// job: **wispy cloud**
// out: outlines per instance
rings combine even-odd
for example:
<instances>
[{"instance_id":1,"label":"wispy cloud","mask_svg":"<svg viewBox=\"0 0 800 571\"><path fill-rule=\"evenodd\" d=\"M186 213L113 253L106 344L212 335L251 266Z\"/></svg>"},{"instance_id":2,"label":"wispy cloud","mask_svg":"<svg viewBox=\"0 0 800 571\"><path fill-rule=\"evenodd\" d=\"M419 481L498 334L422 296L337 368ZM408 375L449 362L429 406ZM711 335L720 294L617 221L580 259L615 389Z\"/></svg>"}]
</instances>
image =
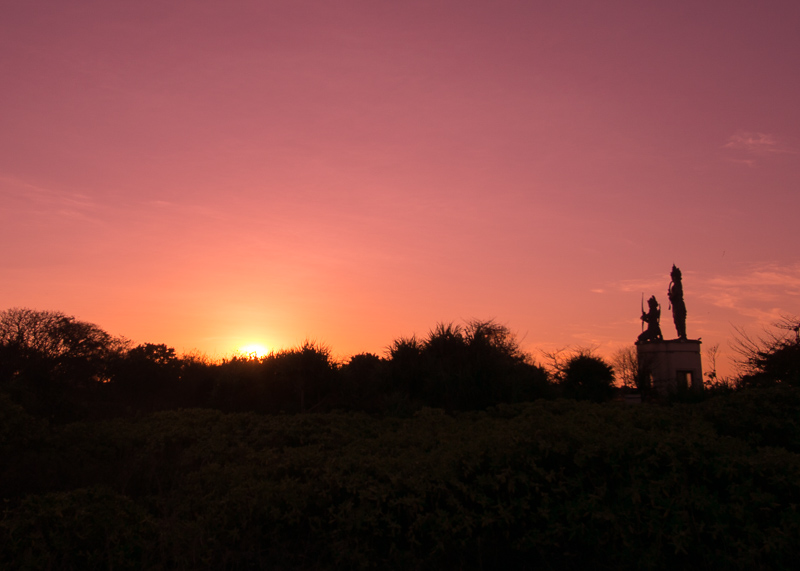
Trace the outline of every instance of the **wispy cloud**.
<instances>
[{"instance_id":1,"label":"wispy cloud","mask_svg":"<svg viewBox=\"0 0 800 571\"><path fill-rule=\"evenodd\" d=\"M765 133L749 132L740 131L730 137L724 148L743 150L756 153L767 152L774 152L777 147L777 142L774 136Z\"/></svg>"},{"instance_id":2,"label":"wispy cloud","mask_svg":"<svg viewBox=\"0 0 800 571\"><path fill-rule=\"evenodd\" d=\"M167 216L184 217L190 214L211 219L219 218L223 215L212 209L191 204L179 204L163 200L139 200L133 198L123 203L115 203L90 194L44 186L16 177L0 173L0 197L7 198L9 206L5 209L22 217L32 214L36 216L78 220L89 223L107 224L110 218L116 220L137 218L142 219Z\"/></svg>"},{"instance_id":3,"label":"wispy cloud","mask_svg":"<svg viewBox=\"0 0 800 571\"><path fill-rule=\"evenodd\" d=\"M662 290L666 291L666 288L663 276L653 276L653 277L645 279L622 280L610 286L612 289L626 293L633 292L641 292L642 294L650 292L658 292Z\"/></svg>"},{"instance_id":4,"label":"wispy cloud","mask_svg":"<svg viewBox=\"0 0 800 571\"><path fill-rule=\"evenodd\" d=\"M741 153L751 156L764 156L778 154L800 154L800 150L786 141L775 135L759 132L739 131L728 138L727 142L723 146L724 149ZM730 160L753 166L754 162L752 158L739 158Z\"/></svg>"},{"instance_id":5,"label":"wispy cloud","mask_svg":"<svg viewBox=\"0 0 800 571\"><path fill-rule=\"evenodd\" d=\"M726 287L773 286L790 289L796 293L800 293L800 263L786 266L770 263L766 263L749 268L745 273L734 276L716 276L709 279L708 284L714 286Z\"/></svg>"},{"instance_id":6,"label":"wispy cloud","mask_svg":"<svg viewBox=\"0 0 800 571\"><path fill-rule=\"evenodd\" d=\"M697 276L701 281L698 288L704 301L714 306L733 311L739 315L753 319L762 325L767 325L779 319L782 315L795 309L800 299L791 299L800 297L800 263L785 265L774 263L761 263L744 268L741 273L734 275L717 275L704 278Z\"/></svg>"},{"instance_id":7,"label":"wispy cloud","mask_svg":"<svg viewBox=\"0 0 800 571\"><path fill-rule=\"evenodd\" d=\"M93 206L93 202L90 197L84 194L64 191L43 187L15 177L0 174L0 187L4 193L26 199L35 202L54 204L59 206L77 208L88 208Z\"/></svg>"}]
</instances>

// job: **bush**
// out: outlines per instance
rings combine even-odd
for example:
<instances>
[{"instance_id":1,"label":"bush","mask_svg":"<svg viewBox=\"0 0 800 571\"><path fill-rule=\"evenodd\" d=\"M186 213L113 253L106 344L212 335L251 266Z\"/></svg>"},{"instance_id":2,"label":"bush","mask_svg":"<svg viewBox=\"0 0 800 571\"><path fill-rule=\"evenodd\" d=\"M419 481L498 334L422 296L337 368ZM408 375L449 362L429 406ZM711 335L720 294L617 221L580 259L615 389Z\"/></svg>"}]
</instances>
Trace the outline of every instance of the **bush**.
<instances>
[{"instance_id":1,"label":"bush","mask_svg":"<svg viewBox=\"0 0 800 571\"><path fill-rule=\"evenodd\" d=\"M587 353L581 353L568 359L564 366L562 385L566 396L580 400L587 400L593 402L603 402L610 399L613 395L614 389L614 376L612 367L601 358Z\"/></svg>"},{"instance_id":2,"label":"bush","mask_svg":"<svg viewBox=\"0 0 800 571\"><path fill-rule=\"evenodd\" d=\"M59 569L63 570L144 569L156 563L157 552L153 549L156 529L147 512L128 498L108 490L91 488L59 493L51 493L26 498L6 514L0 525L0 541L4 546L0 553L0 563L7 569Z\"/></svg>"}]
</instances>

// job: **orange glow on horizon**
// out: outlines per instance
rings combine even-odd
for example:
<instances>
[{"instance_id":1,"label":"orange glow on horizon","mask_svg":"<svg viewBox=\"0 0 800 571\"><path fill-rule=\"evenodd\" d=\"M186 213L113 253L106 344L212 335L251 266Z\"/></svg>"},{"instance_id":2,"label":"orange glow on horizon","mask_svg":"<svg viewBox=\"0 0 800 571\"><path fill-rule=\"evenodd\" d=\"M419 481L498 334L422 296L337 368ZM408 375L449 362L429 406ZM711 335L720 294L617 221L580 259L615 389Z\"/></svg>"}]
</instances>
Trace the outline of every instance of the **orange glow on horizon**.
<instances>
[{"instance_id":1,"label":"orange glow on horizon","mask_svg":"<svg viewBox=\"0 0 800 571\"><path fill-rule=\"evenodd\" d=\"M264 345L256 343L252 343L238 348L237 353L242 356L250 358L261 358L269 355L272 351Z\"/></svg>"}]
</instances>

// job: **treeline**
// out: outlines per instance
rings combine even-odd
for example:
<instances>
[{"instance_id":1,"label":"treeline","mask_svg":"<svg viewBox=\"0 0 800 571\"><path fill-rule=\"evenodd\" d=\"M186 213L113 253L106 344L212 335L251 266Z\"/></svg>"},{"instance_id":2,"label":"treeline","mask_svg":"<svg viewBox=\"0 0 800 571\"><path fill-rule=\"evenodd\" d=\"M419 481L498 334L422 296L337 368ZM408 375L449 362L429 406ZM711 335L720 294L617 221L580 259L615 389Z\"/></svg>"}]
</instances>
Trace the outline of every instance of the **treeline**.
<instances>
[{"instance_id":1,"label":"treeline","mask_svg":"<svg viewBox=\"0 0 800 571\"><path fill-rule=\"evenodd\" d=\"M393 340L384 357L369 353L358 354L343 363L336 362L327 346L310 342L261 357L234 357L215 362L198 355L180 356L170 346L150 343L134 346L122 339L113 337L99 327L56 312L14 308L0 313L0 389L31 413L57 421L102 418L176 408L212 408L227 412L289 413L358 410L374 413L410 413L426 405L452 411L481 409L501 403L512 403L564 396L597 401L607 400L613 392L613 369L598 357L583 353L573 356L555 375L533 361L530 356L521 351L514 335L505 327L491 321L472 321L463 325L439 324L424 338L406 337Z\"/></svg>"},{"instance_id":2,"label":"treeline","mask_svg":"<svg viewBox=\"0 0 800 571\"><path fill-rule=\"evenodd\" d=\"M162 344L147 343L136 346L99 328L59 312L14 308L0 312L0 389L34 415L61 422L83 419L98 419L178 408L212 408L227 412L293 413L356 410L374 413L407 414L426 406L452 411L477 410L503 403L514 403L561 397L602 403L615 396L614 371L610 364L586 350L558 356L546 370L523 351L509 329L492 321L471 321L464 324L439 324L424 337L400 337L388 345L385 357L365 352L342 362L335 361L326 345L309 342L259 358L242 356L212 361L200 355L177 355L175 349ZM707 387L717 392L749 387L800 386L800 340L797 320L785 318L770 336L755 339L742 335L739 340L741 377L720 381L712 370ZM635 355L628 351L618 365L630 388L636 388ZM645 383L638 387L647 398Z\"/></svg>"}]
</instances>

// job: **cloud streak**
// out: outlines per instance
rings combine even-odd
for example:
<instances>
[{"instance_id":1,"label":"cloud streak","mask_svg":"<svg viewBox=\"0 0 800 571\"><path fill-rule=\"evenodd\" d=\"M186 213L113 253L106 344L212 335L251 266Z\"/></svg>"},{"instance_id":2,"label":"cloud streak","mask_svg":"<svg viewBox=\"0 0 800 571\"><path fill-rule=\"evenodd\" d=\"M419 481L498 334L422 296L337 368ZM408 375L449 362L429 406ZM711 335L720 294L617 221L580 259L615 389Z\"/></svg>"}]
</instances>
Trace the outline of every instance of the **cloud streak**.
<instances>
[{"instance_id":1,"label":"cloud streak","mask_svg":"<svg viewBox=\"0 0 800 571\"><path fill-rule=\"evenodd\" d=\"M716 307L733 311L742 316L754 319L761 325L769 325L791 310L785 306L788 298L800 298L800 263L785 265L774 263L762 263L748 266L738 275L718 275L704 278L697 276L701 281L698 287L701 299Z\"/></svg>"},{"instance_id":2,"label":"cloud streak","mask_svg":"<svg viewBox=\"0 0 800 571\"><path fill-rule=\"evenodd\" d=\"M772 134L757 132L740 131L729 137L723 148L734 151L743 152L750 155L763 156L778 154L800 154L800 150L790 145L778 137ZM752 161L746 159L737 161L752 165Z\"/></svg>"},{"instance_id":3,"label":"cloud streak","mask_svg":"<svg viewBox=\"0 0 800 571\"><path fill-rule=\"evenodd\" d=\"M64 214L79 212L86 212L96 210L98 206L91 197L85 194L56 190L36 185L14 177L0 175L0 192L32 205L36 205L39 210L55 211Z\"/></svg>"}]
</instances>

